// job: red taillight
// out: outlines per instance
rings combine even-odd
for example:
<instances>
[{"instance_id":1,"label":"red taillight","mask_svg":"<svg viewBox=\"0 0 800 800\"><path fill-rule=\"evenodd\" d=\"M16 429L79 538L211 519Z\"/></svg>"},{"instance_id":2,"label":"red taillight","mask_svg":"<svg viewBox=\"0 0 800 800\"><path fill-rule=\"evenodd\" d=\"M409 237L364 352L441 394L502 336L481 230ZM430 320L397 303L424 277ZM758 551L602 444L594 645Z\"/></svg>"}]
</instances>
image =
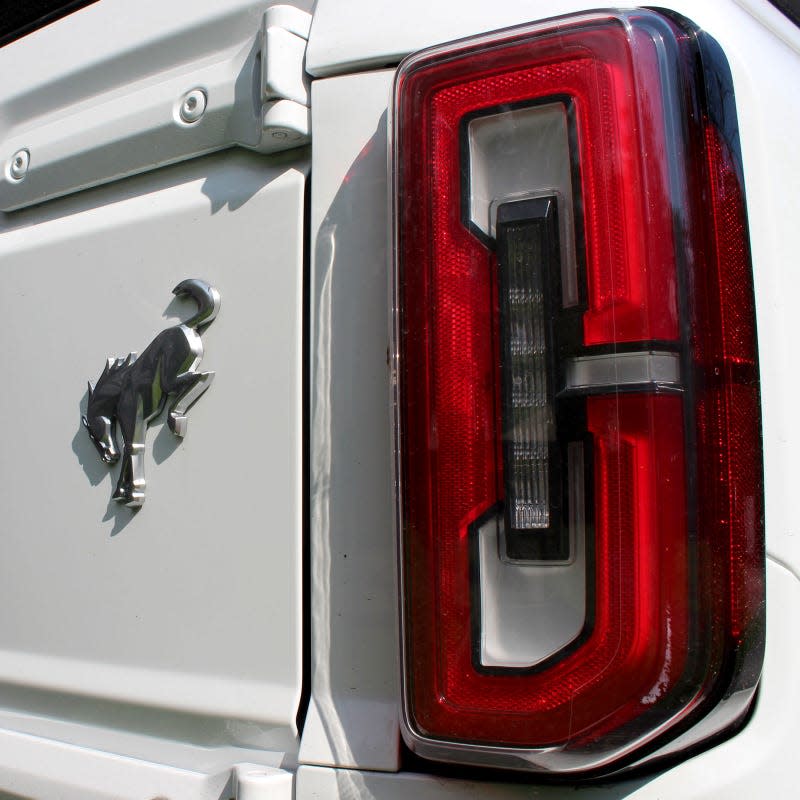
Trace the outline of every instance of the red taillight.
<instances>
[{"instance_id":1,"label":"red taillight","mask_svg":"<svg viewBox=\"0 0 800 800\"><path fill-rule=\"evenodd\" d=\"M438 48L405 61L397 76L395 115L399 468L405 676L405 733L410 745L428 757L551 771L586 771L623 765L673 738L701 716L718 716L715 732L744 711L722 713L727 696L752 697L763 650L763 538L759 407L753 303L744 201L728 115L722 125L700 64L707 47L687 25L651 12L589 14ZM726 80L717 67L716 88Z\"/></svg>"}]
</instances>

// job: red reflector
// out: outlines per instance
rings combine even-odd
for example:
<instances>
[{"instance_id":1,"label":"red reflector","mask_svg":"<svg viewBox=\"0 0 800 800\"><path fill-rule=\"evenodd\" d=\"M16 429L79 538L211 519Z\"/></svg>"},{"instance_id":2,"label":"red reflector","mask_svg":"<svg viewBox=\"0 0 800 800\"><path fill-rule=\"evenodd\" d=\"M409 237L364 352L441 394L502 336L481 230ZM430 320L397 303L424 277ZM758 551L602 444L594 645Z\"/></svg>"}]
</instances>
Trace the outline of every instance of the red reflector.
<instances>
[{"instance_id":1,"label":"red reflector","mask_svg":"<svg viewBox=\"0 0 800 800\"><path fill-rule=\"evenodd\" d=\"M416 722L423 733L446 731L460 739L486 739L498 744L526 745L534 732L542 746L558 745L582 735L599 721L614 715L614 728L648 710L672 690L682 675L687 643L687 558L681 399L676 396L633 395L622 397L591 397L587 423L595 442L595 476L598 500L595 541L596 601L592 633L578 649L549 669L511 677L474 670L468 624L470 589L469 549L465 546L470 520L462 520L438 550L446 573L453 575L435 591L436 582L420 578L414 599L429 612L415 624L414 657L416 677L413 699ZM409 552L410 563L432 567L431 548L424 545Z\"/></svg>"},{"instance_id":2,"label":"red reflector","mask_svg":"<svg viewBox=\"0 0 800 800\"><path fill-rule=\"evenodd\" d=\"M699 493L714 500L702 506L701 531L706 531L711 547L728 548L728 574L712 587L709 601L721 604L720 615L730 615L730 633L737 641L761 622L765 590L761 560L753 558L753 533L761 529L763 514L759 388L755 346L755 316L746 219L742 187L729 146L723 140L717 127L708 122L705 128L706 152L709 170L712 219L708 234L707 271L696 274L696 359L701 366L707 389L698 396L698 443L701 456Z\"/></svg>"},{"instance_id":3,"label":"red reflector","mask_svg":"<svg viewBox=\"0 0 800 800\"><path fill-rule=\"evenodd\" d=\"M687 25L652 12L595 13L436 48L406 60L397 74L395 119L399 469L404 643L404 733L409 745L425 757L554 772L609 770L641 759L641 751L669 753L669 742L705 715L706 733L717 732L746 710L722 712L730 695L752 698L763 651L763 524L758 382L754 314L744 199L731 131L716 124L715 96L706 96L707 43ZM727 78L716 65L715 86Z\"/></svg>"}]
</instances>

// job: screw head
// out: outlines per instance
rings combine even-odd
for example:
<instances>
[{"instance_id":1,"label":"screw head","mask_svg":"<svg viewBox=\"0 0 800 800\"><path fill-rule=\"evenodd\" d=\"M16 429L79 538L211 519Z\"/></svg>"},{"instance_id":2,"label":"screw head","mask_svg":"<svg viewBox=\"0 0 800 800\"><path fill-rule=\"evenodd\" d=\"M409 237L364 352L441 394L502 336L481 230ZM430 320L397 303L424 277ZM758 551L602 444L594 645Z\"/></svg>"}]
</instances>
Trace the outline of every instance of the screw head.
<instances>
[{"instance_id":1,"label":"screw head","mask_svg":"<svg viewBox=\"0 0 800 800\"><path fill-rule=\"evenodd\" d=\"M19 181L24 178L28 170L30 162L30 152L26 149L20 149L12 156L8 164L8 175L14 180Z\"/></svg>"},{"instance_id":2,"label":"screw head","mask_svg":"<svg viewBox=\"0 0 800 800\"><path fill-rule=\"evenodd\" d=\"M192 123L198 121L203 115L206 109L207 103L207 95L202 89L196 88L185 94L181 101L180 108L180 116L183 121L187 123Z\"/></svg>"}]
</instances>

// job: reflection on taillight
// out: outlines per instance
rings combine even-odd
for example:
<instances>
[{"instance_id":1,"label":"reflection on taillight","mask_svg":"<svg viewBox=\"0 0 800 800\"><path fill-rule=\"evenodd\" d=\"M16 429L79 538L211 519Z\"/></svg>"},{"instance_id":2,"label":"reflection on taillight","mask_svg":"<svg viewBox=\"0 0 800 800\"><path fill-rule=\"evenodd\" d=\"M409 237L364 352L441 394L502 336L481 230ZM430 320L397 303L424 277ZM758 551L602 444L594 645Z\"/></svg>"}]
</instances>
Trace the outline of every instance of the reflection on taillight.
<instances>
[{"instance_id":1,"label":"reflection on taillight","mask_svg":"<svg viewBox=\"0 0 800 800\"><path fill-rule=\"evenodd\" d=\"M746 215L730 105L721 116L715 100L728 78L716 50L683 21L641 11L587 14L436 48L405 61L398 72L395 109L396 339L398 362L398 456L404 640L404 732L409 745L426 757L552 772L607 771L669 750L669 741L704 717L706 736L740 717L754 691L763 651L763 538L758 379Z\"/></svg>"}]
</instances>

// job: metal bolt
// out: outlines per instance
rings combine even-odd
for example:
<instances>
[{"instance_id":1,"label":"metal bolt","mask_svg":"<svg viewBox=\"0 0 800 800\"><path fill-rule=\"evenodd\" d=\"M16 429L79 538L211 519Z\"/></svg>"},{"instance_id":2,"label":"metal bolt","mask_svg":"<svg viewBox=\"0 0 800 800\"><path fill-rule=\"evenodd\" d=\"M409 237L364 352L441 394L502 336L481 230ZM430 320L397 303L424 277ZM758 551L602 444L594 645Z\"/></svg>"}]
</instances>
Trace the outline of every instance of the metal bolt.
<instances>
[{"instance_id":1,"label":"metal bolt","mask_svg":"<svg viewBox=\"0 0 800 800\"><path fill-rule=\"evenodd\" d=\"M30 152L26 149L21 149L14 154L10 161L8 169L10 177L15 180L22 180L27 173L30 161Z\"/></svg>"},{"instance_id":2,"label":"metal bolt","mask_svg":"<svg viewBox=\"0 0 800 800\"><path fill-rule=\"evenodd\" d=\"M201 89L197 88L190 91L182 98L180 109L180 116L183 121L187 123L193 123L200 119L206 110L207 102L207 97L205 92Z\"/></svg>"}]
</instances>

